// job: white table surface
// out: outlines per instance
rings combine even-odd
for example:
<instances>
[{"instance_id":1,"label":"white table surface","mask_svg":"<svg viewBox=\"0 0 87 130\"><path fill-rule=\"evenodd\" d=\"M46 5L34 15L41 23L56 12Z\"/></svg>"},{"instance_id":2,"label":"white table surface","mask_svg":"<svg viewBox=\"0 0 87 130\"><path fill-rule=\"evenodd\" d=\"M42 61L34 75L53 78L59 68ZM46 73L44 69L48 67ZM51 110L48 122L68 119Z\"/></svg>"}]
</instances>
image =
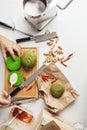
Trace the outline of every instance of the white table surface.
<instances>
[{"instance_id":1,"label":"white table surface","mask_svg":"<svg viewBox=\"0 0 87 130\"><path fill-rule=\"evenodd\" d=\"M58 14L56 18L43 30L40 32L38 32L34 29L25 21L23 11L22 4L22 0L0 0L0 20L13 24L14 21L16 27L26 32L37 34L45 32L46 29L53 31L56 31L58 34L60 39L59 43L63 48L65 53L68 54L72 52L74 52L74 56L73 57L68 63L69 66L66 68L58 63L57 64L58 66L69 80L74 87L79 93L80 95L76 101L61 112L60 111L60 116L74 123L79 121L82 122L87 123L87 115L86 117L87 111L87 103L86 99L87 89L87 57L86 59L87 53L87 27L87 0L74 0L72 3L66 10L62 11L58 9ZM40 43L36 44L35 42L27 42L20 45L25 46L32 47L30 46L38 47L39 49L39 68L42 64L44 59L43 52L47 51L48 47L45 42ZM1 34L14 41L15 41L16 38L22 37L25 35L10 31L0 27L0 34ZM4 86L4 61L1 52L0 53L0 90L2 90ZM45 106L43 100L39 99L35 104L34 102L35 108L35 112L37 112L41 109L38 108L42 108ZM3 113L2 109L0 109L0 113L4 114Z\"/></svg>"}]
</instances>

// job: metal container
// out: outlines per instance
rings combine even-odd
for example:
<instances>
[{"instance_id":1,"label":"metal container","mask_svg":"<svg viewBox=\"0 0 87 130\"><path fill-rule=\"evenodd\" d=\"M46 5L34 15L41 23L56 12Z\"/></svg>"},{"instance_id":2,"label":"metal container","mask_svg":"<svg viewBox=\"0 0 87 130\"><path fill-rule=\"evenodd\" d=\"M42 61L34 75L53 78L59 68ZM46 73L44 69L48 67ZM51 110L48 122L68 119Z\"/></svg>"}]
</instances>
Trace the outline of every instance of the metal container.
<instances>
[{"instance_id":1,"label":"metal container","mask_svg":"<svg viewBox=\"0 0 87 130\"><path fill-rule=\"evenodd\" d=\"M57 2L57 0L23 0L24 16L27 21L33 25L36 29L40 31L41 30L49 23L57 16L57 8L61 9L62 10L66 9L73 0L70 0L64 7L60 7Z\"/></svg>"}]
</instances>

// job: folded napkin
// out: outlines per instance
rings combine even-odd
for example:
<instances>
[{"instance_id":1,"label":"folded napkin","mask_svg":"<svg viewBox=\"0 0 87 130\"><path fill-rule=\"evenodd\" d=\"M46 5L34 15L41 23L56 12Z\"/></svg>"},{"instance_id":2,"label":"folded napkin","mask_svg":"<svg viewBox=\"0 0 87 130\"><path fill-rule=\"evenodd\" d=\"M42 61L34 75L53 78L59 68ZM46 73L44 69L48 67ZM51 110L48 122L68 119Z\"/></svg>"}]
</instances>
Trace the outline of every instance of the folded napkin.
<instances>
[{"instance_id":1,"label":"folded napkin","mask_svg":"<svg viewBox=\"0 0 87 130\"><path fill-rule=\"evenodd\" d=\"M57 113L64 109L65 108L74 101L75 101L78 96L79 96L78 92L74 89L69 81L64 75L61 71L57 66L55 63L52 63L48 65L41 74L41 75L36 78L38 79L36 79L39 90L41 93L46 104L49 111L53 113ZM51 95L50 93L50 89L51 83L55 81L56 80L57 80L63 83L65 87L65 90L63 94L60 98L56 98ZM45 76L48 76L48 79L46 79L47 77Z\"/></svg>"}]
</instances>

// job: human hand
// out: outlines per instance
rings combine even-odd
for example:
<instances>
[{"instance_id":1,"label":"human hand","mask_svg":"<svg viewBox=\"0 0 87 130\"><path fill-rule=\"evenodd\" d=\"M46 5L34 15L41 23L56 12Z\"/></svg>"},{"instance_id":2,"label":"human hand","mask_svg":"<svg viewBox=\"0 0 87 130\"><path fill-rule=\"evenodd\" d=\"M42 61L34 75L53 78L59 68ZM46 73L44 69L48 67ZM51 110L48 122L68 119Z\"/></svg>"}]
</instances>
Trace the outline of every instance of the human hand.
<instances>
[{"instance_id":1,"label":"human hand","mask_svg":"<svg viewBox=\"0 0 87 130\"><path fill-rule=\"evenodd\" d=\"M20 56L21 50L21 46L20 45L15 43L0 35L0 46L3 56L6 62L7 56L7 52L9 52L9 53L13 58L14 60L15 58L15 53L19 56Z\"/></svg>"},{"instance_id":2,"label":"human hand","mask_svg":"<svg viewBox=\"0 0 87 130\"><path fill-rule=\"evenodd\" d=\"M3 107L4 105L10 105L11 102L11 97L10 96L7 98L8 94L4 89L2 92L0 92L0 107ZM7 99L6 98L7 98Z\"/></svg>"}]
</instances>

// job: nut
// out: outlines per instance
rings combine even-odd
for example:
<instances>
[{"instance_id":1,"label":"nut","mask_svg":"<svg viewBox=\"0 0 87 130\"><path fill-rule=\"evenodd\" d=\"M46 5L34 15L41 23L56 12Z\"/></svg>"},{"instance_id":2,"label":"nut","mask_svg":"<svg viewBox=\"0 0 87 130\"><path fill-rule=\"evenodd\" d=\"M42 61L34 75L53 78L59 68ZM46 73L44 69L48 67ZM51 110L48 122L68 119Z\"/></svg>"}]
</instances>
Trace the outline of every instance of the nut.
<instances>
[{"instance_id":1,"label":"nut","mask_svg":"<svg viewBox=\"0 0 87 130\"><path fill-rule=\"evenodd\" d=\"M49 34L51 32L47 29L45 32L45 34Z\"/></svg>"},{"instance_id":2,"label":"nut","mask_svg":"<svg viewBox=\"0 0 87 130\"><path fill-rule=\"evenodd\" d=\"M59 39L59 37L57 37L55 43L58 43Z\"/></svg>"},{"instance_id":3,"label":"nut","mask_svg":"<svg viewBox=\"0 0 87 130\"><path fill-rule=\"evenodd\" d=\"M63 54L63 51L59 49L57 50L57 54L60 54L58 55Z\"/></svg>"},{"instance_id":4,"label":"nut","mask_svg":"<svg viewBox=\"0 0 87 130\"><path fill-rule=\"evenodd\" d=\"M44 53L45 59L44 63L47 62L47 63L54 62L55 63L59 61L60 62L64 60L65 59L63 55L64 51L63 53L63 48L60 46L59 45L57 49L56 46L57 42L58 44L59 39L58 35L55 39L50 39L47 43L48 46L51 46L48 52L46 53ZM51 32L48 30L45 31L46 35L47 34ZM52 32L54 34L58 34L56 32Z\"/></svg>"},{"instance_id":5,"label":"nut","mask_svg":"<svg viewBox=\"0 0 87 130\"><path fill-rule=\"evenodd\" d=\"M53 42L51 41L47 42L47 45L51 46L52 44L53 46Z\"/></svg>"},{"instance_id":6,"label":"nut","mask_svg":"<svg viewBox=\"0 0 87 130\"><path fill-rule=\"evenodd\" d=\"M62 50L64 49L60 46L58 46L58 49Z\"/></svg>"},{"instance_id":7,"label":"nut","mask_svg":"<svg viewBox=\"0 0 87 130\"><path fill-rule=\"evenodd\" d=\"M60 61L60 62L64 60L64 56L60 56L58 60Z\"/></svg>"}]
</instances>

